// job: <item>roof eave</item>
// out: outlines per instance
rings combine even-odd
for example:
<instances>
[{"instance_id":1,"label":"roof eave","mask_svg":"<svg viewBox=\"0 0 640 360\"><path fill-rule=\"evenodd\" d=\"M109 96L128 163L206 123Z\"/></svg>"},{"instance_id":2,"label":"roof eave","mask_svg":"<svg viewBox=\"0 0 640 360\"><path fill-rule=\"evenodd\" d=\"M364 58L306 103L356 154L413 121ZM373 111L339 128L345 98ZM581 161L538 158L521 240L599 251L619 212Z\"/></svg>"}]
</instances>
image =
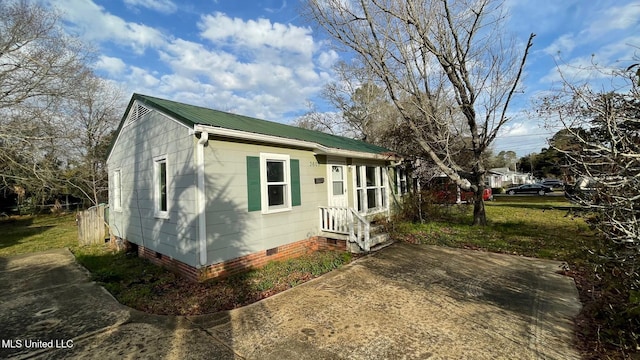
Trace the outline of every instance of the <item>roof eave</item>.
<instances>
[{"instance_id":1,"label":"roof eave","mask_svg":"<svg viewBox=\"0 0 640 360\"><path fill-rule=\"evenodd\" d=\"M224 128L200 124L194 124L194 133L204 132L221 137L261 142L282 145L291 146L309 149L320 155L329 155L347 157L383 160L400 160L401 158L395 154L391 153L373 153L363 152L334 148L327 147L318 143L269 135L262 134Z\"/></svg>"}]
</instances>

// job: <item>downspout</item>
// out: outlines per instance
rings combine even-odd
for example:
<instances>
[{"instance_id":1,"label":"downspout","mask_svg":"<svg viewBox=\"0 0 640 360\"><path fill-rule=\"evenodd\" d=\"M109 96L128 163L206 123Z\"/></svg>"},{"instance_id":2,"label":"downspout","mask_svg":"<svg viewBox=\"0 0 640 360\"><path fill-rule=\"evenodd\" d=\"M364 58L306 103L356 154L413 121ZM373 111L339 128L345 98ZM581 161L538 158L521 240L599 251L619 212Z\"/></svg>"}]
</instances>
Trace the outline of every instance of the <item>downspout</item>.
<instances>
[{"instance_id":1,"label":"downspout","mask_svg":"<svg viewBox=\"0 0 640 360\"><path fill-rule=\"evenodd\" d=\"M198 225L198 239L199 249L200 265L206 265L207 261L207 243L206 220L206 203L205 180L205 170L204 166L205 162L204 155L204 147L208 140L209 135L208 132L203 131L200 138L197 143L196 154L197 176L197 203Z\"/></svg>"}]
</instances>

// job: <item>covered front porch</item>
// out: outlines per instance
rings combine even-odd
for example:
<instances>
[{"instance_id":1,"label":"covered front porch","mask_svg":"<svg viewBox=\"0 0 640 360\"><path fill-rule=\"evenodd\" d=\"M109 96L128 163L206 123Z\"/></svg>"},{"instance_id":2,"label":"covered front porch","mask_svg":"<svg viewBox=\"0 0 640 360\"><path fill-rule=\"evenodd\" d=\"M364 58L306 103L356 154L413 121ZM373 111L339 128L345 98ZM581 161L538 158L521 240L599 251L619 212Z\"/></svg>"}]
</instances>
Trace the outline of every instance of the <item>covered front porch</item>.
<instances>
[{"instance_id":1,"label":"covered front porch","mask_svg":"<svg viewBox=\"0 0 640 360\"><path fill-rule=\"evenodd\" d=\"M369 252L390 244L388 235L384 230L383 226L375 223L367 219L352 208L339 207L319 206L319 220L321 235L330 238L347 240L347 249L353 253Z\"/></svg>"},{"instance_id":2,"label":"covered front porch","mask_svg":"<svg viewBox=\"0 0 640 360\"><path fill-rule=\"evenodd\" d=\"M389 243L389 238L382 225L376 224L376 220L388 218L391 212L390 204L395 200L395 196L398 188L397 184L401 182L398 178L399 173L393 168L385 165L373 164L345 164L336 163L328 165L328 206L319 206L319 223L320 235L326 237L347 240L347 248L351 251L356 253L372 251Z\"/></svg>"}]
</instances>

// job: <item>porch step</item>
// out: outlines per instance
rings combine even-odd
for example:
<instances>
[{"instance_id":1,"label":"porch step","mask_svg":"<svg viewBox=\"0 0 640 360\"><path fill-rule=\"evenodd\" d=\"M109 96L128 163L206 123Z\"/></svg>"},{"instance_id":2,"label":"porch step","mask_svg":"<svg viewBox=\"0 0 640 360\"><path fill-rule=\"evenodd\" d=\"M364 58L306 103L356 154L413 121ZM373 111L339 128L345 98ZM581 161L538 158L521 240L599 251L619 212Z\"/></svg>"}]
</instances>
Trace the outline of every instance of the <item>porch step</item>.
<instances>
[{"instance_id":1,"label":"porch step","mask_svg":"<svg viewBox=\"0 0 640 360\"><path fill-rule=\"evenodd\" d=\"M371 235L376 234L383 233L384 231L385 230L383 225L377 225L371 224L370 229L370 233Z\"/></svg>"},{"instance_id":2,"label":"porch step","mask_svg":"<svg viewBox=\"0 0 640 360\"><path fill-rule=\"evenodd\" d=\"M393 244L395 242L392 240L387 239L385 242L379 243L371 247L370 251L373 252L375 252L385 248Z\"/></svg>"},{"instance_id":3,"label":"porch step","mask_svg":"<svg viewBox=\"0 0 640 360\"><path fill-rule=\"evenodd\" d=\"M389 234L387 233L371 233L370 238L371 248L379 244L387 242L389 239Z\"/></svg>"},{"instance_id":4,"label":"porch step","mask_svg":"<svg viewBox=\"0 0 640 360\"><path fill-rule=\"evenodd\" d=\"M394 242L389 239L389 233L374 233L376 234L371 234L370 239L370 243L371 243L369 252L377 251L390 245ZM361 254L365 252L357 243L353 242L348 242L347 244L349 252Z\"/></svg>"}]
</instances>

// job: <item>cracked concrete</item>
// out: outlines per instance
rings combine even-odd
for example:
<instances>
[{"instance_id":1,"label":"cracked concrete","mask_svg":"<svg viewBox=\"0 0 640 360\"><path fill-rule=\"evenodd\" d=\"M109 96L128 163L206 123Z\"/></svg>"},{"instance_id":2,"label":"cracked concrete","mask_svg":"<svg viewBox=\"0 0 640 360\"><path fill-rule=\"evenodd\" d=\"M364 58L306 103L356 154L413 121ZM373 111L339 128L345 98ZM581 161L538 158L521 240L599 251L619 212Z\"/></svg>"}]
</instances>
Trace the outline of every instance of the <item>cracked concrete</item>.
<instances>
[{"instance_id":1,"label":"cracked concrete","mask_svg":"<svg viewBox=\"0 0 640 360\"><path fill-rule=\"evenodd\" d=\"M396 244L320 278L243 308L215 314L191 317L156 316L142 313L119 304L101 287L89 281L86 272L66 249L0 259L0 341L0 358L57 358L243 359L580 359L573 345L573 318L581 308L573 279L556 274L560 267L560 262L438 247ZM55 349L26 348L36 340L55 345Z\"/></svg>"}]
</instances>

